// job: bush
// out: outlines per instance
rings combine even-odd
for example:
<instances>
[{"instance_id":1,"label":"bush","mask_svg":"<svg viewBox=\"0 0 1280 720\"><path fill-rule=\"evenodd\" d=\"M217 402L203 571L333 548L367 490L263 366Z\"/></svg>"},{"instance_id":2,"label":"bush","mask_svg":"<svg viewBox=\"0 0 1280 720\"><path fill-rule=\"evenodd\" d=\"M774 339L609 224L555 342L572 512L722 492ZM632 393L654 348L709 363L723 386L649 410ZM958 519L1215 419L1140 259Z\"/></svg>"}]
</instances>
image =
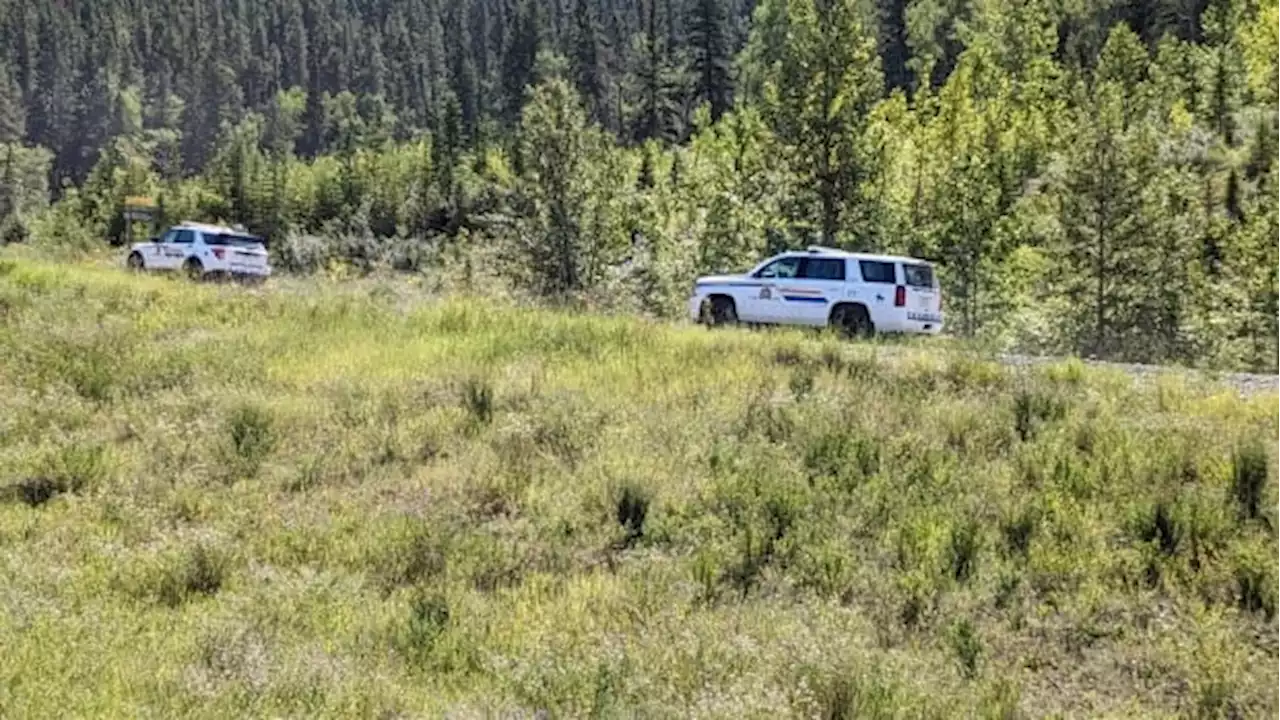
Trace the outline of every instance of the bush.
<instances>
[{"instance_id":1,"label":"bush","mask_svg":"<svg viewBox=\"0 0 1280 720\"><path fill-rule=\"evenodd\" d=\"M224 584L228 568L227 560L223 555L202 545L197 545L192 551L181 554L162 569L155 586L155 597L163 604L169 607L177 607L200 596L209 597L217 594Z\"/></svg>"},{"instance_id":2,"label":"bush","mask_svg":"<svg viewBox=\"0 0 1280 720\"><path fill-rule=\"evenodd\" d=\"M1268 470L1268 455L1265 446L1259 442L1254 442L1238 448L1233 459L1233 472L1232 491L1242 516L1247 519L1257 519L1260 514L1264 496L1270 477Z\"/></svg>"},{"instance_id":3,"label":"bush","mask_svg":"<svg viewBox=\"0 0 1280 720\"><path fill-rule=\"evenodd\" d=\"M615 519L624 530L626 534L625 541L627 545L633 544L644 535L644 526L651 500L648 493L637 485L631 484L625 484L618 493L615 505Z\"/></svg>"},{"instance_id":4,"label":"bush","mask_svg":"<svg viewBox=\"0 0 1280 720\"><path fill-rule=\"evenodd\" d=\"M382 540L371 560L373 573L385 595L397 588L418 585L440 579L444 576L448 566L448 532L437 523L430 524L411 522L393 530L389 538Z\"/></svg>"},{"instance_id":5,"label":"bush","mask_svg":"<svg viewBox=\"0 0 1280 720\"><path fill-rule=\"evenodd\" d=\"M1239 608L1247 612L1263 614L1269 622L1277 615L1277 581L1274 552L1266 553L1251 548L1237 554L1234 571Z\"/></svg>"},{"instance_id":6,"label":"bush","mask_svg":"<svg viewBox=\"0 0 1280 720\"><path fill-rule=\"evenodd\" d=\"M1001 523L1001 528L1005 541L1006 548L1012 553L1023 558L1027 556L1031 542L1036 532L1039 522L1039 515L1034 508L1027 507L1017 514L1007 518Z\"/></svg>"},{"instance_id":7,"label":"bush","mask_svg":"<svg viewBox=\"0 0 1280 720\"><path fill-rule=\"evenodd\" d=\"M958 659L963 676L968 679L972 679L976 677L983 652L983 645L972 622L966 618L962 618L952 625L950 632L950 643L953 651Z\"/></svg>"},{"instance_id":8,"label":"bush","mask_svg":"<svg viewBox=\"0 0 1280 720\"><path fill-rule=\"evenodd\" d=\"M437 641L450 625L450 607L448 601L441 593L432 591L423 591L416 594L411 601L408 620L400 640L400 649L411 662L417 665L426 664L434 649Z\"/></svg>"},{"instance_id":9,"label":"bush","mask_svg":"<svg viewBox=\"0 0 1280 720\"><path fill-rule=\"evenodd\" d=\"M239 462L239 469L247 476L253 476L274 449L277 441L272 417L267 410L256 405L240 405L232 412L227 421L227 430L235 457Z\"/></svg>"},{"instance_id":10,"label":"bush","mask_svg":"<svg viewBox=\"0 0 1280 720\"><path fill-rule=\"evenodd\" d=\"M851 670L838 670L809 671L807 681L812 697L812 705L805 708L805 716L820 718L824 720L843 720L893 718L898 717L903 698L899 698L892 687L864 676L860 677Z\"/></svg>"},{"instance_id":11,"label":"bush","mask_svg":"<svg viewBox=\"0 0 1280 720\"><path fill-rule=\"evenodd\" d=\"M977 521L971 519L952 525L950 537L950 567L952 574L956 580L962 583L968 581L976 571L979 554L981 550L982 540L980 532L980 527Z\"/></svg>"},{"instance_id":12,"label":"bush","mask_svg":"<svg viewBox=\"0 0 1280 720\"><path fill-rule=\"evenodd\" d=\"M1017 392L1014 398L1014 427L1020 439L1025 442L1032 440L1044 425L1065 418L1067 405L1056 397L1042 391L1024 389Z\"/></svg>"},{"instance_id":13,"label":"bush","mask_svg":"<svg viewBox=\"0 0 1280 720\"><path fill-rule=\"evenodd\" d=\"M0 489L0 500L23 503L31 507L40 507L59 495L70 493L78 493L106 478L110 470L110 462L104 446L71 444L55 452L41 464L40 471Z\"/></svg>"},{"instance_id":14,"label":"bush","mask_svg":"<svg viewBox=\"0 0 1280 720\"><path fill-rule=\"evenodd\" d=\"M486 380L478 378L469 378L463 383L462 392L462 403L472 421L478 425L487 425L492 422L494 411L494 395L492 387Z\"/></svg>"}]
</instances>

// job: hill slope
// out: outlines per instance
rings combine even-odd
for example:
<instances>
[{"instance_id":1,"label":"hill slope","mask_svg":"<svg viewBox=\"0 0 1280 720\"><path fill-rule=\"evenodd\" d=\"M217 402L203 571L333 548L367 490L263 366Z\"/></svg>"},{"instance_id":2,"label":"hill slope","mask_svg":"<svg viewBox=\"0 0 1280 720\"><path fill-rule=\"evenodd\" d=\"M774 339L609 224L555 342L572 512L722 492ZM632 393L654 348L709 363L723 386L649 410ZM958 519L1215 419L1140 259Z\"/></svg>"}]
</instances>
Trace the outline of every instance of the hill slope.
<instances>
[{"instance_id":1,"label":"hill slope","mask_svg":"<svg viewBox=\"0 0 1280 720\"><path fill-rule=\"evenodd\" d=\"M17 258L0 260L0 662L0 706L16 717L178 715L432 716L546 708L555 716L873 716L1271 714L1276 713L1276 399L1166 377L1151 384L1070 363L1016 369L930 346L877 347L791 334L718 333L469 302L406 303L408 289L253 292Z\"/></svg>"}]
</instances>

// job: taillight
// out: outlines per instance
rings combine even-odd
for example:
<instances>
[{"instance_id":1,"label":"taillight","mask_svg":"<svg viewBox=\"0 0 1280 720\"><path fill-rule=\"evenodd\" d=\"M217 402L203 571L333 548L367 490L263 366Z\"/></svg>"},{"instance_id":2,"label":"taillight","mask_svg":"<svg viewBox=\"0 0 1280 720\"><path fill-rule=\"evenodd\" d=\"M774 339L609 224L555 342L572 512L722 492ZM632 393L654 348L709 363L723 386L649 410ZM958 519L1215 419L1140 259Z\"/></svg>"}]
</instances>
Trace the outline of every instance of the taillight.
<instances>
[{"instance_id":1,"label":"taillight","mask_svg":"<svg viewBox=\"0 0 1280 720\"><path fill-rule=\"evenodd\" d=\"M904 286L897 286L895 294L895 307L902 307L906 305L906 290Z\"/></svg>"},{"instance_id":2,"label":"taillight","mask_svg":"<svg viewBox=\"0 0 1280 720\"><path fill-rule=\"evenodd\" d=\"M218 260L224 259L225 252L225 248L213 248L213 252L215 256Z\"/></svg>"}]
</instances>

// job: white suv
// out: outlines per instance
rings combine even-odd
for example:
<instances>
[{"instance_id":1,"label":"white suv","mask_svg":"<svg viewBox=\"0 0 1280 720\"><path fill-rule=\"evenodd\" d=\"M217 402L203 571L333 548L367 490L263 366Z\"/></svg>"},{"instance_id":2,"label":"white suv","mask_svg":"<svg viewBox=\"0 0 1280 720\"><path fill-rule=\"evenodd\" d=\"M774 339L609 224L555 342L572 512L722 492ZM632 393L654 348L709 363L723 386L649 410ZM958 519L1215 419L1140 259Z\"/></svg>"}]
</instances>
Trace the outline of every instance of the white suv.
<instances>
[{"instance_id":1,"label":"white suv","mask_svg":"<svg viewBox=\"0 0 1280 720\"><path fill-rule=\"evenodd\" d=\"M263 240L240 230L219 226L194 223L184 223L171 228L161 237L153 238L151 242L132 245L127 260L128 268L135 270L181 270L194 279L227 277L255 281L263 281L272 274Z\"/></svg>"},{"instance_id":2,"label":"white suv","mask_svg":"<svg viewBox=\"0 0 1280 720\"><path fill-rule=\"evenodd\" d=\"M896 333L937 334L943 329L942 296L933 267L928 261L905 257L851 253L815 245L806 251L784 253L770 258L743 275L702 277L697 280L688 307L692 321L713 325L738 323L832 327L852 335L870 335L877 332Z\"/></svg>"}]
</instances>

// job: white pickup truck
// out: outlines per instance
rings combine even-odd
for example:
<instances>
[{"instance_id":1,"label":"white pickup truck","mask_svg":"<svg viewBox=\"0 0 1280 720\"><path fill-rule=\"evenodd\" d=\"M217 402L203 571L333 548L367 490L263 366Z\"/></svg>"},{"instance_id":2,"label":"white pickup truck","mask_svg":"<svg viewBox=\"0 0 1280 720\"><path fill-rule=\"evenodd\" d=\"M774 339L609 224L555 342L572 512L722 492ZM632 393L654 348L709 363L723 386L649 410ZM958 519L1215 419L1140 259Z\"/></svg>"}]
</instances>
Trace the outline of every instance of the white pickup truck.
<instances>
[{"instance_id":1,"label":"white pickup truck","mask_svg":"<svg viewBox=\"0 0 1280 720\"><path fill-rule=\"evenodd\" d=\"M943 330L942 293L931 263L915 258L854 253L814 245L806 251L788 252L769 258L742 275L698 277L687 307L692 321L713 325L743 323L751 324L832 327L852 336L885 333L938 334Z\"/></svg>"},{"instance_id":2,"label":"white pickup truck","mask_svg":"<svg viewBox=\"0 0 1280 720\"><path fill-rule=\"evenodd\" d=\"M129 268L136 271L151 270L170 271L181 270L194 279L226 277L261 282L271 275L268 253L262 239L240 230L219 226L187 222L173 227L150 242L133 244L130 249L126 262Z\"/></svg>"}]
</instances>

